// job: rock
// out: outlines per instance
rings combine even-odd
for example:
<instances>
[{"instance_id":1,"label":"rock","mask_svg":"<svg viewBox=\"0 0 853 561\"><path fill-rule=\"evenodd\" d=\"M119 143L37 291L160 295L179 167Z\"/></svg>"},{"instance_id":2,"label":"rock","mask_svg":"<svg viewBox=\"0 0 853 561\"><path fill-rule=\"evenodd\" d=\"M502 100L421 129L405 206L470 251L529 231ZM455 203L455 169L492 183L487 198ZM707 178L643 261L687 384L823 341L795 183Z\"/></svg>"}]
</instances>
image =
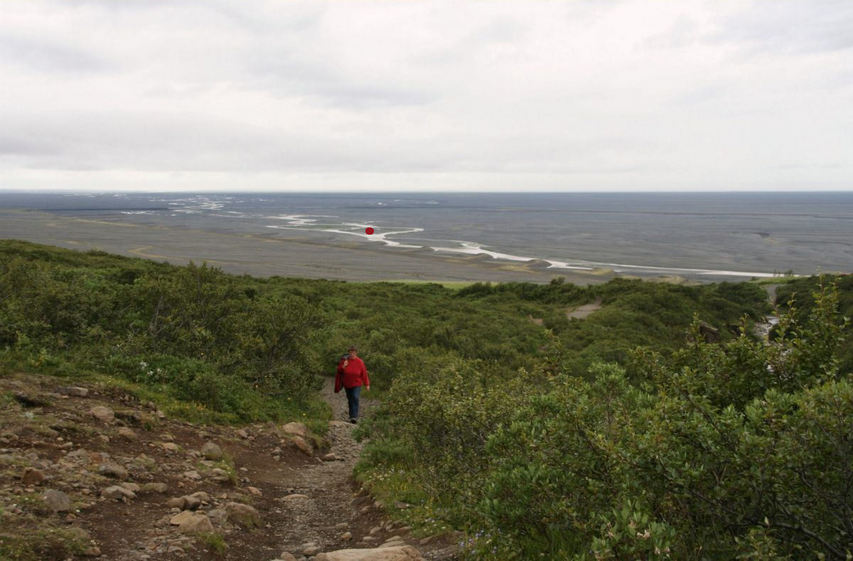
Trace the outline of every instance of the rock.
<instances>
[{"instance_id":1,"label":"rock","mask_svg":"<svg viewBox=\"0 0 853 561\"><path fill-rule=\"evenodd\" d=\"M130 491L135 493L139 493L141 489L141 486L135 483L127 482L121 484L122 487Z\"/></svg>"},{"instance_id":2,"label":"rock","mask_svg":"<svg viewBox=\"0 0 853 561\"><path fill-rule=\"evenodd\" d=\"M182 475L183 478L192 480L197 481L201 480L201 475L195 470L191 470L184 472Z\"/></svg>"},{"instance_id":3,"label":"rock","mask_svg":"<svg viewBox=\"0 0 853 561\"><path fill-rule=\"evenodd\" d=\"M105 488L101 492L101 496L113 500L124 500L122 499L130 500L135 498L136 494L130 490L120 486L116 485Z\"/></svg>"},{"instance_id":4,"label":"rock","mask_svg":"<svg viewBox=\"0 0 853 561\"><path fill-rule=\"evenodd\" d=\"M206 515L197 513L189 513L189 515L183 519L179 526L179 532L186 534L213 533L215 530L210 520Z\"/></svg>"},{"instance_id":5,"label":"rock","mask_svg":"<svg viewBox=\"0 0 853 561\"><path fill-rule=\"evenodd\" d=\"M297 559L292 553L288 552L283 552L279 557L279 561L298 561Z\"/></svg>"},{"instance_id":6,"label":"rock","mask_svg":"<svg viewBox=\"0 0 853 561\"><path fill-rule=\"evenodd\" d=\"M348 541L352 539L352 533L348 531L347 531L340 536L340 539L344 541Z\"/></svg>"},{"instance_id":7,"label":"rock","mask_svg":"<svg viewBox=\"0 0 853 561\"><path fill-rule=\"evenodd\" d=\"M327 453L320 457L324 461L335 461L337 460L337 456L333 453Z\"/></svg>"},{"instance_id":8,"label":"rock","mask_svg":"<svg viewBox=\"0 0 853 561\"><path fill-rule=\"evenodd\" d=\"M310 498L307 495L303 494L298 494L294 493L283 497L280 500L283 502L297 501Z\"/></svg>"},{"instance_id":9,"label":"rock","mask_svg":"<svg viewBox=\"0 0 853 561\"><path fill-rule=\"evenodd\" d=\"M225 509L228 515L229 520L243 527L261 527L261 520L258 511L253 507L240 503L230 502L225 505Z\"/></svg>"},{"instance_id":10,"label":"rock","mask_svg":"<svg viewBox=\"0 0 853 561\"><path fill-rule=\"evenodd\" d=\"M376 527L371 528L369 532L369 535L373 536L381 532L382 530L383 529L379 526L374 526Z\"/></svg>"},{"instance_id":11,"label":"rock","mask_svg":"<svg viewBox=\"0 0 853 561\"><path fill-rule=\"evenodd\" d=\"M223 469L219 468L214 468L208 472L208 476L214 481L220 483L226 483L231 481L231 475Z\"/></svg>"},{"instance_id":12,"label":"rock","mask_svg":"<svg viewBox=\"0 0 853 561\"><path fill-rule=\"evenodd\" d=\"M314 542L308 542L301 545L301 550L303 555L311 557L319 553L322 549Z\"/></svg>"},{"instance_id":13,"label":"rock","mask_svg":"<svg viewBox=\"0 0 853 561\"><path fill-rule=\"evenodd\" d=\"M186 496L181 498L185 499L184 500L184 504L183 508L187 510L197 510L201 506L202 502L199 497Z\"/></svg>"},{"instance_id":14,"label":"rock","mask_svg":"<svg viewBox=\"0 0 853 561\"><path fill-rule=\"evenodd\" d=\"M123 466L113 463L99 465L98 472L102 475L116 479L123 480L128 477L128 472Z\"/></svg>"},{"instance_id":15,"label":"rock","mask_svg":"<svg viewBox=\"0 0 853 561\"><path fill-rule=\"evenodd\" d=\"M131 429L127 427L120 427L118 430L118 435L122 438L129 441L134 441L138 439L137 433Z\"/></svg>"},{"instance_id":16,"label":"rock","mask_svg":"<svg viewBox=\"0 0 853 561\"><path fill-rule=\"evenodd\" d=\"M168 490L168 485L164 483L159 483L156 482L152 483L144 483L139 490L143 493L166 493Z\"/></svg>"},{"instance_id":17,"label":"rock","mask_svg":"<svg viewBox=\"0 0 853 561\"><path fill-rule=\"evenodd\" d=\"M227 522L228 518L227 512L223 509L218 508L210 510L207 514L210 520L217 526L222 526Z\"/></svg>"},{"instance_id":18,"label":"rock","mask_svg":"<svg viewBox=\"0 0 853 561\"><path fill-rule=\"evenodd\" d=\"M313 456L313 449L311 445L303 438L299 436L292 436L290 442L290 444L309 456Z\"/></svg>"},{"instance_id":19,"label":"rock","mask_svg":"<svg viewBox=\"0 0 853 561\"><path fill-rule=\"evenodd\" d=\"M102 553L98 546L95 545L91 545L82 552L83 557L101 557Z\"/></svg>"},{"instance_id":20,"label":"rock","mask_svg":"<svg viewBox=\"0 0 853 561\"><path fill-rule=\"evenodd\" d=\"M166 506L169 508L177 508L183 511L186 503L186 499L185 495L180 497L175 497L171 498L166 501Z\"/></svg>"},{"instance_id":21,"label":"rock","mask_svg":"<svg viewBox=\"0 0 853 561\"><path fill-rule=\"evenodd\" d=\"M243 429L238 429L235 433L241 438L246 439L250 436L249 435L247 431Z\"/></svg>"},{"instance_id":22,"label":"rock","mask_svg":"<svg viewBox=\"0 0 853 561\"><path fill-rule=\"evenodd\" d=\"M87 388L75 386L65 387L59 388L59 392L63 394L78 397L88 397L89 391Z\"/></svg>"},{"instance_id":23,"label":"rock","mask_svg":"<svg viewBox=\"0 0 853 561\"><path fill-rule=\"evenodd\" d=\"M162 447L165 451L170 452L177 452L181 449L178 445L173 442L164 442L163 444L162 442Z\"/></svg>"},{"instance_id":24,"label":"rock","mask_svg":"<svg viewBox=\"0 0 853 561\"><path fill-rule=\"evenodd\" d=\"M103 406L96 406L91 409L89 413L96 418L101 421L107 423L112 423L115 419L115 414L113 410L107 407Z\"/></svg>"},{"instance_id":25,"label":"rock","mask_svg":"<svg viewBox=\"0 0 853 561\"><path fill-rule=\"evenodd\" d=\"M27 467L24 471L21 479L23 485L35 485L44 481L45 477L44 473L37 469L31 467Z\"/></svg>"},{"instance_id":26,"label":"rock","mask_svg":"<svg viewBox=\"0 0 853 561\"><path fill-rule=\"evenodd\" d=\"M191 511L184 510L178 514L173 516L168 520L171 525L179 526L185 521L196 514Z\"/></svg>"},{"instance_id":27,"label":"rock","mask_svg":"<svg viewBox=\"0 0 853 561\"><path fill-rule=\"evenodd\" d=\"M255 496L262 496L262 491L256 487L252 486L249 486L246 488L249 493Z\"/></svg>"},{"instance_id":28,"label":"rock","mask_svg":"<svg viewBox=\"0 0 853 561\"><path fill-rule=\"evenodd\" d=\"M207 459L216 461L220 460L225 456L220 446L212 442L208 442L204 444L201 450L201 454Z\"/></svg>"},{"instance_id":29,"label":"rock","mask_svg":"<svg viewBox=\"0 0 853 561\"><path fill-rule=\"evenodd\" d=\"M417 550L411 546L404 546L367 549L347 549L330 552L320 553L315 557L315 561L423 561L423 558Z\"/></svg>"},{"instance_id":30,"label":"rock","mask_svg":"<svg viewBox=\"0 0 853 561\"><path fill-rule=\"evenodd\" d=\"M286 434L298 436L302 438L307 438L309 432L307 427L305 424L297 422L291 422L282 426L282 429Z\"/></svg>"},{"instance_id":31,"label":"rock","mask_svg":"<svg viewBox=\"0 0 853 561\"><path fill-rule=\"evenodd\" d=\"M61 491L50 489L44 493L42 498L46 506L54 512L67 512L71 510L71 501L67 494Z\"/></svg>"}]
</instances>

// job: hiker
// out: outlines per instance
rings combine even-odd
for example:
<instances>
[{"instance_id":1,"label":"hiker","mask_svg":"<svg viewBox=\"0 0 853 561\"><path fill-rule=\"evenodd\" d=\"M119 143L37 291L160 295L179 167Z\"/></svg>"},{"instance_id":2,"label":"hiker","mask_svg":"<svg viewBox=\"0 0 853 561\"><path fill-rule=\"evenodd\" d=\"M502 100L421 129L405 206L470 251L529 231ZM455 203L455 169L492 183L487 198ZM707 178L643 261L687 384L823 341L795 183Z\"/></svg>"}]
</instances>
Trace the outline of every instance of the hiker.
<instances>
[{"instance_id":1,"label":"hiker","mask_svg":"<svg viewBox=\"0 0 853 561\"><path fill-rule=\"evenodd\" d=\"M368 392L370 389L370 383L367 371L364 363L357 355L357 348L353 346L348 349L348 354L343 356L340 360L338 364L335 382L335 393L338 393L342 387L345 389L348 401L349 417L350 423L356 424L359 412L359 400L361 387L365 386Z\"/></svg>"}]
</instances>

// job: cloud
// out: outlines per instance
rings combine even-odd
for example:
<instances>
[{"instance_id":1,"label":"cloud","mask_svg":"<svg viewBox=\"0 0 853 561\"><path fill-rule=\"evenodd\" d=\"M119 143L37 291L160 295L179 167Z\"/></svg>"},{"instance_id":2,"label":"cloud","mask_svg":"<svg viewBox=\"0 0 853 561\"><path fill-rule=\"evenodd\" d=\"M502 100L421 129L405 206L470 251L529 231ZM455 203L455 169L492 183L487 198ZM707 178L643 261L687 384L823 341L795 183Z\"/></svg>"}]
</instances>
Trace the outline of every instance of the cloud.
<instances>
[{"instance_id":1,"label":"cloud","mask_svg":"<svg viewBox=\"0 0 853 561\"><path fill-rule=\"evenodd\" d=\"M0 33L0 188L40 183L83 185L109 178L112 185L190 184L300 186L342 188L353 184L446 187L494 185L561 189L757 187L790 186L850 187L853 114L852 8L838 1L725 3L700 0L666 3L643 0L556 2L481 2L352 0L347 2L127 1L19 1L5 3Z\"/></svg>"}]
</instances>

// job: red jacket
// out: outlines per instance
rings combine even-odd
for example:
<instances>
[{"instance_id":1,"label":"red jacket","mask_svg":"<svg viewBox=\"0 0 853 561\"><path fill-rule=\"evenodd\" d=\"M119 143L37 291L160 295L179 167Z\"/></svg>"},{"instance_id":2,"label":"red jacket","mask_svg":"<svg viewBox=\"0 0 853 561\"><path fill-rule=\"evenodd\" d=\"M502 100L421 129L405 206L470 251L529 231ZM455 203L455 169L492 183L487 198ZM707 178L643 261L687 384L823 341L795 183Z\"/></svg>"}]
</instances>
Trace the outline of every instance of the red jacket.
<instances>
[{"instance_id":1,"label":"red jacket","mask_svg":"<svg viewBox=\"0 0 853 561\"><path fill-rule=\"evenodd\" d=\"M340 391L341 387L350 388L356 387L364 385L369 386L370 382L364 362L360 358L356 357L340 361L337 368L335 384L335 392ZM348 363L344 367L344 362Z\"/></svg>"}]
</instances>

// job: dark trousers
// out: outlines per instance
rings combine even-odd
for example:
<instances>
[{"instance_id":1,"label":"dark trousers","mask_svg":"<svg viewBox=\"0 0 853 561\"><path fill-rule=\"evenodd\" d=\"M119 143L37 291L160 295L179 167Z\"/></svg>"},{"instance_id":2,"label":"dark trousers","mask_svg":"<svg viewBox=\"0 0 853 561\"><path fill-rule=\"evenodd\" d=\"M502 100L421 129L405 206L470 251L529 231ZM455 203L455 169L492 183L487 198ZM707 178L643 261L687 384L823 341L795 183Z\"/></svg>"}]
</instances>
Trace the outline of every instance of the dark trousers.
<instances>
[{"instance_id":1,"label":"dark trousers","mask_svg":"<svg viewBox=\"0 0 853 561\"><path fill-rule=\"evenodd\" d=\"M346 393L348 402L349 414L349 419L357 419L359 412L359 401L361 386L357 386L352 388L345 388Z\"/></svg>"}]
</instances>

